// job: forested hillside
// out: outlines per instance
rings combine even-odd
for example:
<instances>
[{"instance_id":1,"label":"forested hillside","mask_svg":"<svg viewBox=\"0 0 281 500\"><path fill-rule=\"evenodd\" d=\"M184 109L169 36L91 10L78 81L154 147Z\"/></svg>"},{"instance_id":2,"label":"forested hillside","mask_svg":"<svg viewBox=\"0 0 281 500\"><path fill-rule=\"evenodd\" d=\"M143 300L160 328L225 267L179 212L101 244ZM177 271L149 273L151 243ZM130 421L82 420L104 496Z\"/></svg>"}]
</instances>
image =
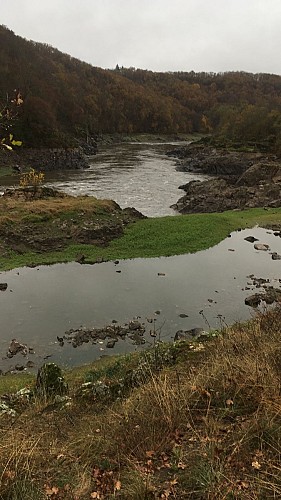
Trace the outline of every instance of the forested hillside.
<instances>
[{"instance_id":1,"label":"forested hillside","mask_svg":"<svg viewBox=\"0 0 281 500\"><path fill-rule=\"evenodd\" d=\"M242 72L219 74L185 72L171 73L156 73L144 70L116 66L115 70L104 70L80 61L48 45L26 40L16 35L4 26L0 26L0 93L2 108L4 109L7 94L19 88L24 101L13 131L23 139L25 146L49 146L74 145L76 139L106 133L191 133L196 132L207 133L212 132L229 138L236 141L267 142L274 151L281 152L281 76L264 74L250 74Z\"/></svg>"}]
</instances>

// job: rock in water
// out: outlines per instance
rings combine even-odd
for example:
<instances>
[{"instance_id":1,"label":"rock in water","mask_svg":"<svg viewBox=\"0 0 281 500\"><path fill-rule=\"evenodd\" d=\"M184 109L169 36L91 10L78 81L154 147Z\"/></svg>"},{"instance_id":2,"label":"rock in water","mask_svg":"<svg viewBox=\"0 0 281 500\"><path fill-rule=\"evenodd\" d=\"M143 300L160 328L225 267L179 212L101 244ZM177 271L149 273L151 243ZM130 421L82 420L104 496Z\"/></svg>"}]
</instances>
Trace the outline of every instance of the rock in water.
<instances>
[{"instance_id":1,"label":"rock in water","mask_svg":"<svg viewBox=\"0 0 281 500\"><path fill-rule=\"evenodd\" d=\"M253 236L248 236L244 238L244 240L250 242L250 243L254 243L254 242L259 240Z\"/></svg>"},{"instance_id":2,"label":"rock in water","mask_svg":"<svg viewBox=\"0 0 281 500\"><path fill-rule=\"evenodd\" d=\"M246 298L245 299L245 305L247 305L254 308L258 307L262 299L261 294L257 294L259 293L255 294L254 294Z\"/></svg>"},{"instance_id":3,"label":"rock in water","mask_svg":"<svg viewBox=\"0 0 281 500\"><path fill-rule=\"evenodd\" d=\"M281 255L276 253L275 251L272 255L272 260L281 260Z\"/></svg>"},{"instance_id":4,"label":"rock in water","mask_svg":"<svg viewBox=\"0 0 281 500\"><path fill-rule=\"evenodd\" d=\"M184 331L185 330L178 330L175 335L174 340L175 341L191 341L199 338L202 336L203 336L207 335L207 331L206 333L202 328L192 328L192 329Z\"/></svg>"},{"instance_id":5,"label":"rock in water","mask_svg":"<svg viewBox=\"0 0 281 500\"><path fill-rule=\"evenodd\" d=\"M269 245L265 244L257 243L255 245L254 243L254 248L257 250L261 251L265 251L269 250Z\"/></svg>"}]
</instances>

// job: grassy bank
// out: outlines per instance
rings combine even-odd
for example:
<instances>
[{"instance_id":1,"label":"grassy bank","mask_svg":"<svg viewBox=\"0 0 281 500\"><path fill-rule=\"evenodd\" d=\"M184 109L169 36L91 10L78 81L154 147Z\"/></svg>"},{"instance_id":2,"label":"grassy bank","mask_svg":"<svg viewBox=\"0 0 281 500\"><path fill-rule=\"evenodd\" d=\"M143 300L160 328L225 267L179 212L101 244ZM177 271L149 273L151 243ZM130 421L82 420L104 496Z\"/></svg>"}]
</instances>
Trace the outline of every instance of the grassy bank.
<instances>
[{"instance_id":1,"label":"grassy bank","mask_svg":"<svg viewBox=\"0 0 281 500\"><path fill-rule=\"evenodd\" d=\"M182 345L157 348L147 353L103 361L87 370L81 368L68 376L71 398L66 406L62 407L49 400L35 399L14 419L2 417L0 421L0 464L1 474L0 499L51 499L85 500L90 498L136 500L166 498L170 499L221 500L226 499L261 500L281 497L281 474L280 461L281 439L281 397L280 338L281 310L277 308L245 324L236 324L205 344ZM76 390L79 383L91 380L101 388L105 384L114 390L105 393L89 391L83 395ZM133 373L139 377L127 377Z\"/></svg>"},{"instance_id":2,"label":"grassy bank","mask_svg":"<svg viewBox=\"0 0 281 500\"><path fill-rule=\"evenodd\" d=\"M98 261L105 260L176 255L204 250L220 242L232 231L242 228L253 227L258 224L263 227L281 227L281 209L256 209L210 214L197 214L140 220L126 226L125 231L115 233L117 237L108 242L101 241L97 244L93 242L89 244L80 242L82 230L86 241L89 227L97 225L109 235L113 234L117 226L125 216L108 202L97 201L91 198L79 198L74 201L64 200L38 201L10 204L5 211L3 207L0 219L1 232L8 230L11 239L14 234L19 244L5 243L0 251L0 270L5 270L26 265L48 264L58 262L67 262L76 260L79 255L83 255L84 261L91 263ZM37 233L40 243L39 248L34 251L34 239ZM67 234L65 241L60 241L60 236L64 230ZM31 244L27 241L23 244L26 234L30 235ZM57 245L51 243L58 241Z\"/></svg>"}]
</instances>

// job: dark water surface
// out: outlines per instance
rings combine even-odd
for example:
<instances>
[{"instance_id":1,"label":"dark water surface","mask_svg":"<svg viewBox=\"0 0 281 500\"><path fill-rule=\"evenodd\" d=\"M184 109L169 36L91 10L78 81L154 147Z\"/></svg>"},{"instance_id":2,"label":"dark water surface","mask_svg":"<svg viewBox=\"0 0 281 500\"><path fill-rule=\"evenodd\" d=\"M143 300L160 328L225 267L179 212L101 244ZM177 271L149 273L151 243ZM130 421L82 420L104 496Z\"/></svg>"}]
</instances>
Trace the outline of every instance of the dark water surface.
<instances>
[{"instance_id":1,"label":"dark water surface","mask_svg":"<svg viewBox=\"0 0 281 500\"><path fill-rule=\"evenodd\" d=\"M77 263L42 266L34 269L24 268L0 273L0 282L8 282L8 290L0 293L0 359L4 357L12 338L35 348L36 353L24 359L20 353L14 358L0 361L0 369L7 369L17 363L26 363L28 358L40 365L46 355L51 355L50 360L63 365L72 366L92 361L101 355L132 351L136 348L130 340L119 340L114 349L106 349L105 344L86 344L75 349L69 343L60 348L55 338L62 335L67 329L81 327L101 327L116 319L119 323L128 322L138 315L147 326L146 345L153 341L149 334L150 327L145 318L156 318L156 327L161 329L161 339L167 341L172 340L177 330L198 327L206 329L220 327L223 321L228 324L249 318L253 311L244 304L244 298L254 292L243 290L249 281L248 275L253 274L257 277L270 278L274 286L278 286L281 278L281 260L273 261L269 252L255 251L254 245L244 240L245 236L254 235L263 243L269 244L271 251L281 253L281 239L260 227L235 233L215 247L195 254L164 258L125 260L116 265L112 262L93 265L81 265ZM179 317L181 313L188 314L186 318Z\"/></svg>"}]
</instances>

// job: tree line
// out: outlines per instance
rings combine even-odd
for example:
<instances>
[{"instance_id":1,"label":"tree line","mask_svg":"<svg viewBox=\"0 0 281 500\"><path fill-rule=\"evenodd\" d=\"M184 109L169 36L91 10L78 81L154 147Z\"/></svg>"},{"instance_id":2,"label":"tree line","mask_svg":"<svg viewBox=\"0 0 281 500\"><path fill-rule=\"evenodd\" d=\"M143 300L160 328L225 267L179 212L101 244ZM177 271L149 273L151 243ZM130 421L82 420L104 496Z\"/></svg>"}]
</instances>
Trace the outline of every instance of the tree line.
<instances>
[{"instance_id":1,"label":"tree line","mask_svg":"<svg viewBox=\"0 0 281 500\"><path fill-rule=\"evenodd\" d=\"M131 134L138 133L211 133L236 141L267 142L274 151L281 153L281 76L266 74L252 74L244 72L211 73L201 72L155 72L133 68L124 68L117 65L115 69L105 70L91 65L63 53L49 45L26 40L16 35L5 26L0 26L0 98L5 101L7 90L19 89L24 99L13 133L22 138L25 145L50 147L75 145L76 140L107 133Z\"/></svg>"}]
</instances>

